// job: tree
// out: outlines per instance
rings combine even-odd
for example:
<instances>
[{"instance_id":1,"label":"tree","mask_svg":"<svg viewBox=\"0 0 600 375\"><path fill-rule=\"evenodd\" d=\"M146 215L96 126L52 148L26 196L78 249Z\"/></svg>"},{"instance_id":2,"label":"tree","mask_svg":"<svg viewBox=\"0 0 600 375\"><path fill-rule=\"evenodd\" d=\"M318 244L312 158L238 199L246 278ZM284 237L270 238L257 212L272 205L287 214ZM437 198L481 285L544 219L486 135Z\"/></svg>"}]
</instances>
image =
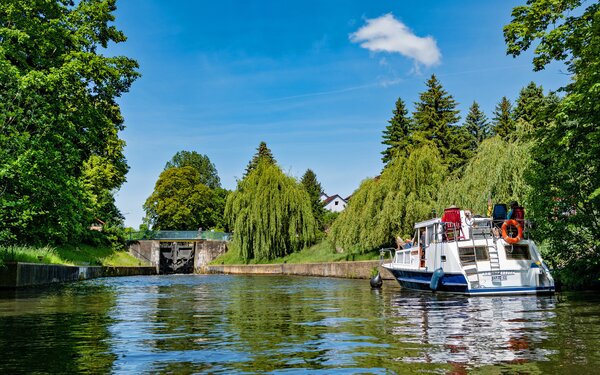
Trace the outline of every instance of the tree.
<instances>
[{"instance_id":1,"label":"tree","mask_svg":"<svg viewBox=\"0 0 600 375\"><path fill-rule=\"evenodd\" d=\"M382 144L388 147L382 152L382 160L385 166L390 162L395 155L406 155L410 144L410 138L412 129L411 120L408 116L408 111L405 107L405 105L401 98L397 99L392 119L388 120L389 125L387 125L383 133L383 139Z\"/></svg>"},{"instance_id":2,"label":"tree","mask_svg":"<svg viewBox=\"0 0 600 375\"><path fill-rule=\"evenodd\" d=\"M556 266L562 266L567 271L561 275L569 277L568 282L581 283L590 280L597 280L600 274L600 265L597 260L600 255L600 137L600 89L600 4L594 1L584 9L580 0L529 0L526 5L515 7L512 13L512 22L504 27L504 32L508 53L516 57L536 43L533 60L534 70L541 70L553 60L564 61L573 80L563 89L566 95L556 106L554 113L554 121L535 133L537 142L532 151L533 164L527 176L532 184L531 206L534 217L538 221L537 235L547 240L549 255Z\"/></svg>"},{"instance_id":3,"label":"tree","mask_svg":"<svg viewBox=\"0 0 600 375\"><path fill-rule=\"evenodd\" d=\"M178 168L186 166L190 166L194 168L198 171L200 180L201 183L212 189L220 188L220 179L215 166L206 155L202 155L195 151L180 151L175 154L171 160L166 163L164 170L171 168Z\"/></svg>"},{"instance_id":4,"label":"tree","mask_svg":"<svg viewBox=\"0 0 600 375\"><path fill-rule=\"evenodd\" d=\"M317 225L318 229L323 229L325 210L321 201L321 195L323 194L323 190L321 185L317 179L316 174L311 169L307 169L301 179L301 183L304 188L309 196L313 214L315 218Z\"/></svg>"},{"instance_id":5,"label":"tree","mask_svg":"<svg viewBox=\"0 0 600 375\"><path fill-rule=\"evenodd\" d=\"M154 191L144 204L147 221L151 226L153 230L196 230L201 227L207 229L216 227L221 229L224 225L223 214L226 196L226 191L220 188L212 189L201 182L203 178L197 170L191 166L168 168L161 173L156 183Z\"/></svg>"},{"instance_id":6,"label":"tree","mask_svg":"<svg viewBox=\"0 0 600 375\"><path fill-rule=\"evenodd\" d=\"M257 149L257 153L253 157L247 166L245 172L244 176L248 176L258 165L261 160L264 160L272 164L277 164L273 156L271 150L267 146L266 142L261 142Z\"/></svg>"},{"instance_id":7,"label":"tree","mask_svg":"<svg viewBox=\"0 0 600 375\"><path fill-rule=\"evenodd\" d=\"M265 158L258 161L257 165L243 180L239 181L237 189L228 196L225 211L225 216L234 233L233 247L246 262L251 259L268 260L287 255L313 243L316 231L316 226L308 193L296 180L284 174L278 166Z\"/></svg>"},{"instance_id":8,"label":"tree","mask_svg":"<svg viewBox=\"0 0 600 375\"><path fill-rule=\"evenodd\" d=\"M346 208L331 226L330 235L335 246L351 253L363 253L383 247L395 246L396 236L412 236L414 223L428 218L436 204L438 191L446 175L446 169L439 151L433 146L426 144L413 150L410 155L396 157L385 167L380 177L365 180L354 193Z\"/></svg>"},{"instance_id":9,"label":"tree","mask_svg":"<svg viewBox=\"0 0 600 375\"><path fill-rule=\"evenodd\" d=\"M514 119L517 127L521 127L531 132L540 127L545 121L545 114L543 109L546 104L542 86L537 86L534 82L530 82L527 86L521 89L513 113Z\"/></svg>"},{"instance_id":10,"label":"tree","mask_svg":"<svg viewBox=\"0 0 600 375\"><path fill-rule=\"evenodd\" d=\"M503 140L499 135L485 140L479 146L477 152L473 158L469 160L463 173L459 178L452 176L443 184L439 191L437 208L438 212L451 205L455 205L467 209L479 214L485 214L487 210L487 202L490 197L495 202L505 202L515 201L528 206L529 200L530 188L525 178L525 172L530 165L531 159L530 154L532 146L532 141L526 142L522 141L508 142Z\"/></svg>"},{"instance_id":11,"label":"tree","mask_svg":"<svg viewBox=\"0 0 600 375\"><path fill-rule=\"evenodd\" d=\"M413 118L415 125L415 132L414 141L420 143L427 142L433 144L441 153L444 161L452 169L459 168L470 155L468 151L468 135L464 130L459 127L455 126L460 119L459 112L456 108L457 104L453 97L445 91L435 75L432 75L430 79L426 82L427 90L420 94L420 101L415 103L415 110L413 113Z\"/></svg>"},{"instance_id":12,"label":"tree","mask_svg":"<svg viewBox=\"0 0 600 375\"><path fill-rule=\"evenodd\" d=\"M128 168L123 152L124 143L117 134L123 127L123 120L116 99L127 91L137 76L138 62L123 56L106 57L100 53L110 44L126 41L125 35L109 23L114 22L115 0L83 0L76 3L64 0L44 1L23 0L0 2L0 241L35 243L78 241L88 233L87 228L95 217L118 221L122 218L114 205L113 193L124 181Z\"/></svg>"},{"instance_id":13,"label":"tree","mask_svg":"<svg viewBox=\"0 0 600 375\"><path fill-rule=\"evenodd\" d=\"M470 148L472 151L476 151L480 143L484 140L489 137L490 133L490 127L489 123L485 114L481 111L478 103L474 101L470 108L465 121L464 128L469 132L470 138Z\"/></svg>"},{"instance_id":14,"label":"tree","mask_svg":"<svg viewBox=\"0 0 600 375\"><path fill-rule=\"evenodd\" d=\"M512 105L509 99L505 95L501 100L496 106L494 112L492 132L495 135L497 135L506 140L510 138L508 137L514 132L516 128L513 116L513 112Z\"/></svg>"}]
</instances>

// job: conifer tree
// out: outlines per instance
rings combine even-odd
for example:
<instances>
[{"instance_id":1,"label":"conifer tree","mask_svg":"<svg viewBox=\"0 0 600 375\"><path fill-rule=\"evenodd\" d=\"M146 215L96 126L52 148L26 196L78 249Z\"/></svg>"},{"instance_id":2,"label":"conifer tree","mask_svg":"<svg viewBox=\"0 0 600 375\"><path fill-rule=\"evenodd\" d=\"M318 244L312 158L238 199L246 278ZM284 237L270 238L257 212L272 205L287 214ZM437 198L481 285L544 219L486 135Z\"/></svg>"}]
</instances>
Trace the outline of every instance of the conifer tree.
<instances>
[{"instance_id":1,"label":"conifer tree","mask_svg":"<svg viewBox=\"0 0 600 375\"><path fill-rule=\"evenodd\" d=\"M398 98L396 102L396 106L393 112L393 117L388 121L389 125L387 125L383 133L383 139L382 143L388 147L382 152L382 160L385 166L391 161L394 156L399 155L404 156L407 154L410 143L411 129L411 119L407 116L408 112L402 99Z\"/></svg>"},{"instance_id":2,"label":"conifer tree","mask_svg":"<svg viewBox=\"0 0 600 375\"><path fill-rule=\"evenodd\" d=\"M470 141L469 147L473 152L477 149L480 143L484 140L489 137L490 133L490 125L487 118L484 113L480 109L479 105L475 100L469 110L464 126L465 130L467 130L469 134Z\"/></svg>"},{"instance_id":3,"label":"conifer tree","mask_svg":"<svg viewBox=\"0 0 600 375\"><path fill-rule=\"evenodd\" d=\"M256 153L253 157L246 168L244 176L248 176L258 165L259 161L264 160L272 164L277 164L273 156L271 150L267 146L267 145L264 141L260 143Z\"/></svg>"},{"instance_id":4,"label":"conifer tree","mask_svg":"<svg viewBox=\"0 0 600 375\"><path fill-rule=\"evenodd\" d=\"M535 130L543 121L543 112L542 110L545 106L545 99L542 86L537 86L534 82L530 82L527 86L521 89L513 114L515 121L522 126L524 126Z\"/></svg>"},{"instance_id":5,"label":"conifer tree","mask_svg":"<svg viewBox=\"0 0 600 375\"><path fill-rule=\"evenodd\" d=\"M321 201L321 195L323 192L322 186L318 180L316 174L311 169L307 169L301 179L301 183L304 187L308 194L310 198L310 202L312 207L313 214L317 223L318 227L321 228L324 220L325 210Z\"/></svg>"},{"instance_id":6,"label":"conifer tree","mask_svg":"<svg viewBox=\"0 0 600 375\"><path fill-rule=\"evenodd\" d=\"M467 142L467 134L455 126L460 119L459 112L456 108L457 104L453 97L444 90L441 84L434 74L430 79L426 82L427 90L420 94L420 101L415 103L415 110L413 113L413 119L415 124L416 142L425 142L433 143L436 148L441 152L444 162L453 169L461 165L468 156L465 152L464 146Z\"/></svg>"},{"instance_id":7,"label":"conifer tree","mask_svg":"<svg viewBox=\"0 0 600 375\"><path fill-rule=\"evenodd\" d=\"M493 113L493 125L492 130L493 134L500 136L503 139L508 139L509 135L515 131L515 122L514 122L512 105L509 99L505 95L498 104L497 104Z\"/></svg>"}]
</instances>

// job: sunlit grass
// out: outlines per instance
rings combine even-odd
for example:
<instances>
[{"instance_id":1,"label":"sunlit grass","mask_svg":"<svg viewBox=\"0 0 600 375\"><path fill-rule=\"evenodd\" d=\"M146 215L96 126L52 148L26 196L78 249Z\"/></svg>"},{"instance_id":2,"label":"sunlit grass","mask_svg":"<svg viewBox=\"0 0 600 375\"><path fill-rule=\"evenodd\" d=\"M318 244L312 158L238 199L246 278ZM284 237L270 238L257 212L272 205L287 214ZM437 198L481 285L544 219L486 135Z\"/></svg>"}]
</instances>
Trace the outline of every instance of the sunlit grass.
<instances>
[{"instance_id":1,"label":"sunlit grass","mask_svg":"<svg viewBox=\"0 0 600 375\"><path fill-rule=\"evenodd\" d=\"M105 266L134 266L147 265L124 251L116 251L108 246L104 247L98 247L87 245L81 245L75 246L71 245L67 246L52 247L48 246L41 247L25 246L0 246L0 264L8 262L40 263L49 264L76 265Z\"/></svg>"},{"instance_id":2,"label":"sunlit grass","mask_svg":"<svg viewBox=\"0 0 600 375\"><path fill-rule=\"evenodd\" d=\"M338 253L332 245L325 240L310 247L284 257L280 257L269 261L257 260L254 259L247 262L240 257L234 248L228 251L228 252L214 260L211 264L264 264L295 263L316 263L365 260L374 260L379 259L379 252L375 251L364 254L358 254Z\"/></svg>"}]
</instances>

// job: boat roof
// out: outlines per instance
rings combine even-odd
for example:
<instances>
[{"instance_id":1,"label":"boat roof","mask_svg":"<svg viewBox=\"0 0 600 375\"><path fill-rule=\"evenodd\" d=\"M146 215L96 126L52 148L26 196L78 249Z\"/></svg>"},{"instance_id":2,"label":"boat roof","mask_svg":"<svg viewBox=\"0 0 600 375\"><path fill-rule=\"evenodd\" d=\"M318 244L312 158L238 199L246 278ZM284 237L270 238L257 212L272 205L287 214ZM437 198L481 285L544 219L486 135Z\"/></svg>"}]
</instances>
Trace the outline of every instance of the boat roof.
<instances>
[{"instance_id":1,"label":"boat roof","mask_svg":"<svg viewBox=\"0 0 600 375\"><path fill-rule=\"evenodd\" d=\"M432 219L420 222L415 223L414 228L416 229L431 226L437 223L439 223L441 222L441 218L434 218Z\"/></svg>"}]
</instances>

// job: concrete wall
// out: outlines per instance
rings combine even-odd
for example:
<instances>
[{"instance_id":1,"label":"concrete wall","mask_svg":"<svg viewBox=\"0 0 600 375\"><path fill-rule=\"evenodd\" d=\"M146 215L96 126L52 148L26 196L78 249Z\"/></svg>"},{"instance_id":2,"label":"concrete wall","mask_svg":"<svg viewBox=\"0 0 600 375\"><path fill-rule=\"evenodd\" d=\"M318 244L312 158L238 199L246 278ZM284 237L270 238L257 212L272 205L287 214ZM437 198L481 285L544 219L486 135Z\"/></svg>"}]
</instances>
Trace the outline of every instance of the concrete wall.
<instances>
[{"instance_id":1,"label":"concrete wall","mask_svg":"<svg viewBox=\"0 0 600 375\"><path fill-rule=\"evenodd\" d=\"M129 246L129 252L131 255L144 262L150 263L150 264L158 269L159 265L160 257L160 244L158 240L141 240L133 242Z\"/></svg>"},{"instance_id":2,"label":"concrete wall","mask_svg":"<svg viewBox=\"0 0 600 375\"><path fill-rule=\"evenodd\" d=\"M7 263L4 268L0 268L0 288L14 288L43 285L109 276L122 276L145 275L157 274L155 267L126 267L72 266L41 264L25 263Z\"/></svg>"},{"instance_id":3,"label":"concrete wall","mask_svg":"<svg viewBox=\"0 0 600 375\"><path fill-rule=\"evenodd\" d=\"M241 274L276 274L293 275L314 276L331 277L352 278L369 279L373 268L378 266L381 276L385 279L392 280L394 279L388 271L379 266L381 261L358 261L354 262L311 263L303 264L270 264L248 265L209 265L204 268L206 273Z\"/></svg>"},{"instance_id":4,"label":"concrete wall","mask_svg":"<svg viewBox=\"0 0 600 375\"><path fill-rule=\"evenodd\" d=\"M204 241L196 243L196 250L194 264L194 273L207 273L206 268L210 262L211 262L219 256L223 254L227 251L227 241Z\"/></svg>"},{"instance_id":5,"label":"concrete wall","mask_svg":"<svg viewBox=\"0 0 600 375\"><path fill-rule=\"evenodd\" d=\"M205 267L211 262L219 256L223 254L227 251L227 241L205 240L200 239L196 240L186 240L183 242L195 242L194 273L205 273ZM160 240L140 240L129 244L129 253L141 261L150 262L158 271L160 260ZM168 240L171 242L177 240Z\"/></svg>"}]
</instances>

